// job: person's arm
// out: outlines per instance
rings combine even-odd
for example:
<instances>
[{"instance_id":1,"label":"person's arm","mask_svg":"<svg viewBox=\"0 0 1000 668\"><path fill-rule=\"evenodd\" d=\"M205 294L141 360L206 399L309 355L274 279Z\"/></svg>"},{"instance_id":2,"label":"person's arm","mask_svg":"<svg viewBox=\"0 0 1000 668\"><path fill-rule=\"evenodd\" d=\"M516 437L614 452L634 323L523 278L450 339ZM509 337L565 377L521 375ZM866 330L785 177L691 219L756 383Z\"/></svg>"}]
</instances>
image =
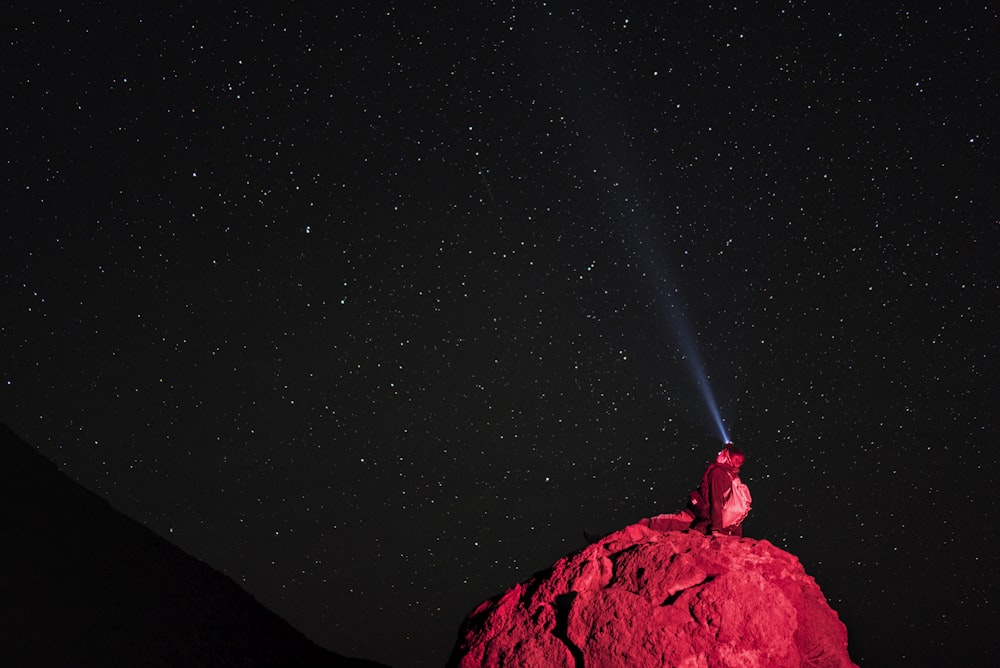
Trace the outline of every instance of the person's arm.
<instances>
[{"instance_id":1,"label":"person's arm","mask_svg":"<svg viewBox=\"0 0 1000 668\"><path fill-rule=\"evenodd\" d=\"M720 531L724 528L722 520L722 507L725 500L726 493L731 489L732 483L731 479L728 473L720 467L715 467L709 474L708 481L710 512L710 531Z\"/></svg>"}]
</instances>

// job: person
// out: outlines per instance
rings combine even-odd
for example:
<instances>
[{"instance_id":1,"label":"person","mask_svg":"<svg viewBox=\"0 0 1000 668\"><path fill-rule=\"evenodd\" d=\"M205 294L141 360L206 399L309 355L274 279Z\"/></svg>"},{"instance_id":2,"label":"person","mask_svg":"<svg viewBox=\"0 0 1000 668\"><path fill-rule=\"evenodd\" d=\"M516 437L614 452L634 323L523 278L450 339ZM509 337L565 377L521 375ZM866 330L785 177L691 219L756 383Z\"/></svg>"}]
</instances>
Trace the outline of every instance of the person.
<instances>
[{"instance_id":1,"label":"person","mask_svg":"<svg viewBox=\"0 0 1000 668\"><path fill-rule=\"evenodd\" d=\"M689 502L685 508L675 513L663 514L641 520L639 524L658 531L675 531L692 530L713 535L742 536L742 521L732 526L723 526L722 515L722 507L726 497L732 487L732 479L738 476L739 470L745 460L745 453L731 442L727 442L714 461L705 471L698 489L691 492Z\"/></svg>"}]
</instances>

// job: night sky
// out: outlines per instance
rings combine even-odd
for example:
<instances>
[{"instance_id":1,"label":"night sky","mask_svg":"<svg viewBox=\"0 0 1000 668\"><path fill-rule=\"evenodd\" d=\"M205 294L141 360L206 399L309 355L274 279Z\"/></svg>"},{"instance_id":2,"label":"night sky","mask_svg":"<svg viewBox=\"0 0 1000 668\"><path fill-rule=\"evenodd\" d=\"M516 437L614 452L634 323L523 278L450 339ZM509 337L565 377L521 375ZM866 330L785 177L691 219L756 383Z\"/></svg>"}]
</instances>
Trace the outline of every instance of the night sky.
<instances>
[{"instance_id":1,"label":"night sky","mask_svg":"<svg viewBox=\"0 0 1000 668\"><path fill-rule=\"evenodd\" d=\"M443 665L470 608L584 545L581 531L612 531L651 514L676 511L723 440L712 409L749 457L742 473L756 500L744 532L795 553L848 627L852 657L862 665L983 665L1000 654L996 609L1000 586L997 521L1000 287L997 140L999 15L992 3L784 3L276 2L267 10L213 2L20 4L2 11L3 194L0 200L0 418L77 480L181 547L221 570L315 641L336 651L399 665Z\"/></svg>"}]
</instances>

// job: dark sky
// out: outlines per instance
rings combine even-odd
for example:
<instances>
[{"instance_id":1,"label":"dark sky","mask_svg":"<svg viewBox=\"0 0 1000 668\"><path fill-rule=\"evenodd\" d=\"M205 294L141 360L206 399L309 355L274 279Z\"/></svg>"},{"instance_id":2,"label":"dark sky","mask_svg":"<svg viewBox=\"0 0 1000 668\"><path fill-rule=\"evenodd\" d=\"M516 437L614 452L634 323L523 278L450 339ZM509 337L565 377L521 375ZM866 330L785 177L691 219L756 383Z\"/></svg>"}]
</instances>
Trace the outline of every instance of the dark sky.
<instances>
[{"instance_id":1,"label":"dark sky","mask_svg":"<svg viewBox=\"0 0 1000 668\"><path fill-rule=\"evenodd\" d=\"M23 3L2 13L3 152L0 419L113 505L229 575L321 645L399 666L443 664L467 611L582 545L581 530L610 531L648 515L676 510L722 441L696 377L704 371L730 436L750 455L743 472L756 501L744 531L797 554L848 627L853 658L864 666L978 664L997 656L998 541L998 304L997 49L1000 19L990 3L786 3L375 3L277 2L252 11L224 3Z\"/></svg>"}]
</instances>

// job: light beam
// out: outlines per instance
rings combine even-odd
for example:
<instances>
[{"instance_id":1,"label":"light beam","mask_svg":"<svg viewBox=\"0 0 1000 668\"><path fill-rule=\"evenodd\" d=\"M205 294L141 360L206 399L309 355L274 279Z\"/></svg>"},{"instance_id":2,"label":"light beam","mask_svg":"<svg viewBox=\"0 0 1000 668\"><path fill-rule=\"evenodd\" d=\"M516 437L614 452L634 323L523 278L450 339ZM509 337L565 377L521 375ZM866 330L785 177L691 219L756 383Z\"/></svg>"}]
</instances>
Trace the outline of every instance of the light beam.
<instances>
[{"instance_id":1,"label":"light beam","mask_svg":"<svg viewBox=\"0 0 1000 668\"><path fill-rule=\"evenodd\" d=\"M651 249L644 252L635 252L636 256L644 260L643 274L654 283L653 290L661 316L673 333L678 347L704 403L711 416L718 433L724 444L731 441L725 426L702 359L696 337L693 332L683 308L679 301L679 289L671 276L670 265L658 248L657 241L647 237L645 244L640 244L642 248Z\"/></svg>"}]
</instances>

